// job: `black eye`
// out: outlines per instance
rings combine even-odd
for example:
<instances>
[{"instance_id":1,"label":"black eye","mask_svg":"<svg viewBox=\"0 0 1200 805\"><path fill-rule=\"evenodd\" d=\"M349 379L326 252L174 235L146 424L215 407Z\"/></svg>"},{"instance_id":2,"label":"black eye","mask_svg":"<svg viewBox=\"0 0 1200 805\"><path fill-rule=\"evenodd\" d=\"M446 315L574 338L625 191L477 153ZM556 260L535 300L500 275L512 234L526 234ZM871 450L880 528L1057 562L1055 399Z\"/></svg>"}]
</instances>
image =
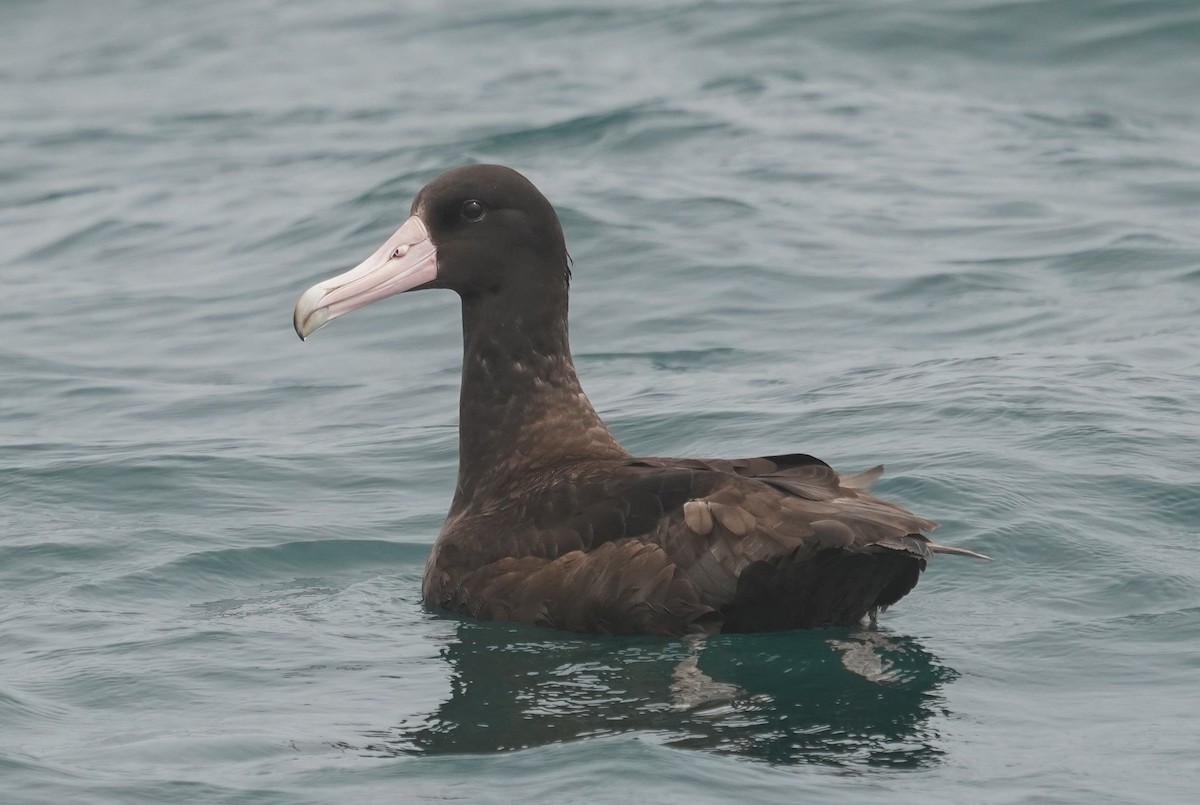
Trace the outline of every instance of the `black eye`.
<instances>
[{"instance_id":1,"label":"black eye","mask_svg":"<svg viewBox=\"0 0 1200 805\"><path fill-rule=\"evenodd\" d=\"M467 220L473 222L481 220L484 215L485 211L484 205L480 201L472 199L464 202L461 211L462 216Z\"/></svg>"}]
</instances>

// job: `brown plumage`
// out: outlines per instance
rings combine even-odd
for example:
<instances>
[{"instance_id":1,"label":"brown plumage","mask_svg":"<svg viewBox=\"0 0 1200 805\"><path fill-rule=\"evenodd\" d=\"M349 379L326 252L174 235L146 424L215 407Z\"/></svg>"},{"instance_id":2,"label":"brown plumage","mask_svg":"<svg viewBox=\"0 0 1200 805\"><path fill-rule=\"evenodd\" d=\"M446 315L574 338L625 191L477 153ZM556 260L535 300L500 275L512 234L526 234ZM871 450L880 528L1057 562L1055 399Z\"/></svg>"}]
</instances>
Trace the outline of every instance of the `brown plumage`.
<instances>
[{"instance_id":1,"label":"brown plumage","mask_svg":"<svg viewBox=\"0 0 1200 805\"><path fill-rule=\"evenodd\" d=\"M339 315L393 293L422 288L450 288L463 302L464 362L460 412L460 467L455 497L426 567L423 591L426 604L484 619L523 622L582 632L674 634L772 630L856 624L907 595L934 553L980 554L935 544L922 534L936 525L865 491L883 468L843 477L817 458L801 454L730 460L631 457L615 440L582 393L567 344L567 252L558 219L549 203L523 176L500 166L470 166L438 176L417 195L410 219L370 258L352 271L309 289L296 305L295 326L302 338Z\"/></svg>"}]
</instances>

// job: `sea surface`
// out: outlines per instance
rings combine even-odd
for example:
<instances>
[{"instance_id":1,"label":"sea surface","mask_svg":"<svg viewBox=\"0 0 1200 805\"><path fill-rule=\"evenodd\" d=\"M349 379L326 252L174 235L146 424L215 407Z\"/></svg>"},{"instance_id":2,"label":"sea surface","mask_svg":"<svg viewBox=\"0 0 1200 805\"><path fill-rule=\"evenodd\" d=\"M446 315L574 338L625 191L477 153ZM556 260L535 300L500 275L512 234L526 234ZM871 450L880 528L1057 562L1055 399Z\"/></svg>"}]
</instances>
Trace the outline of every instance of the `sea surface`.
<instances>
[{"instance_id":1,"label":"sea surface","mask_svg":"<svg viewBox=\"0 0 1200 805\"><path fill-rule=\"evenodd\" d=\"M7 0L0 2L0 801L6 803L391 803L395 802L662 803L1193 803L1200 786L1200 5L1192 0L823 0L816 2L507 2ZM507 163L528 175L557 206L574 260L572 340L584 388L618 436L635 454L731 457L809 451L847 472L887 464L878 492L942 523L938 540L992 555L994 563L942 556L878 627L682 640L592 637L460 620L421 607L419 577L454 487L461 338L457 299L447 291L400 296L354 314L300 343L289 318L301 291L365 258L406 216L413 193L442 170L469 162Z\"/></svg>"}]
</instances>

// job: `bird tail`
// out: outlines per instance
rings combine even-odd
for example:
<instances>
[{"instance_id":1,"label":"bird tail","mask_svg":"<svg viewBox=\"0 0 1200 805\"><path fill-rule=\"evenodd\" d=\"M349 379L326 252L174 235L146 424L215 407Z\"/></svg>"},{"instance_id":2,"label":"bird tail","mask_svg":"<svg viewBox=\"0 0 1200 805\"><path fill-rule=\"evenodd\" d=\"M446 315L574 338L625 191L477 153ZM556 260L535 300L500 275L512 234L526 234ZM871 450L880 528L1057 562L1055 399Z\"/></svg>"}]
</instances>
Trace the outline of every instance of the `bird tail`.
<instances>
[{"instance_id":1,"label":"bird tail","mask_svg":"<svg viewBox=\"0 0 1200 805\"><path fill-rule=\"evenodd\" d=\"M931 552L937 554L944 554L965 556L989 561L993 561L989 556L962 548L943 545L929 541L927 545Z\"/></svg>"}]
</instances>

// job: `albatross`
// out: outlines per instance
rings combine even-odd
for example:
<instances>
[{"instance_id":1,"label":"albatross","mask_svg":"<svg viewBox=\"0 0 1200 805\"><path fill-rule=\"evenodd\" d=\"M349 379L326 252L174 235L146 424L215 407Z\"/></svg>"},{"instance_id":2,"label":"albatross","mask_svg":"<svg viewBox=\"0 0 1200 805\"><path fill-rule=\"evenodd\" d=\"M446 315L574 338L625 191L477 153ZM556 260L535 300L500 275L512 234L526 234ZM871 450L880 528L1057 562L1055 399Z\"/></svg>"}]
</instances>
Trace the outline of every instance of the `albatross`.
<instances>
[{"instance_id":1,"label":"albatross","mask_svg":"<svg viewBox=\"0 0 1200 805\"><path fill-rule=\"evenodd\" d=\"M449 170L418 192L407 219L379 249L354 269L305 290L294 309L294 327L301 340L343 314L393 295L423 289L450 289L461 298L464 352L459 415L459 468L453 500L425 567L422 592L425 605L484 620L517 622L590 633L683 635L858 625L905 597L936 553L988 558L928 539L935 523L867 493L883 467L845 476L811 455L796 453L737 459L635 457L619 444L584 394L574 367L568 339L568 257L562 226L549 200L522 174L500 165L474 165Z\"/></svg>"}]
</instances>

